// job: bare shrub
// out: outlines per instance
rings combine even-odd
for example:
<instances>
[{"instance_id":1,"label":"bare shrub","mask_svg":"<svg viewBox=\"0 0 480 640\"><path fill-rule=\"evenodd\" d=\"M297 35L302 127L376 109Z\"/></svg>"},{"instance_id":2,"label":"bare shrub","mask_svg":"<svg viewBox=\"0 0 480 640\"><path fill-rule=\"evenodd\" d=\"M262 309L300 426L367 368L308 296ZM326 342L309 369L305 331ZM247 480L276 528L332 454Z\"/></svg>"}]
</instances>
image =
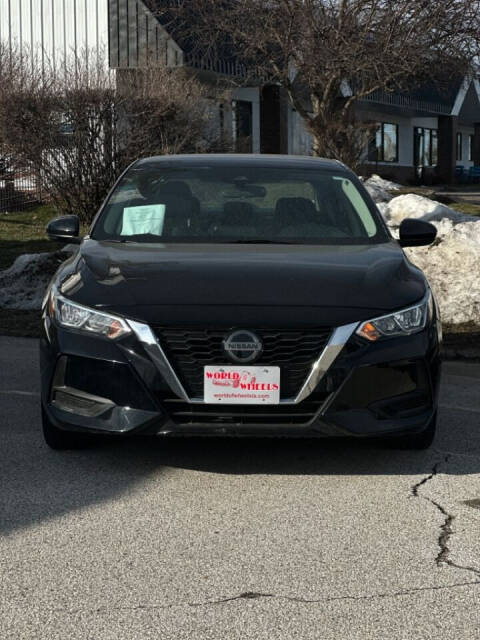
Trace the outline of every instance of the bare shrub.
<instances>
[{"instance_id":1,"label":"bare shrub","mask_svg":"<svg viewBox=\"0 0 480 640\"><path fill-rule=\"evenodd\" d=\"M61 213L75 213L85 224L90 221L116 178L131 162L140 157L170 153L203 151L217 146L216 132L209 127L209 96L203 86L184 70L156 66L139 70L114 72L95 62L96 58L85 52L80 56L71 56L57 70L42 68L26 56L8 55L4 51L0 61L0 144L6 153L31 166L41 177L43 188Z\"/></svg>"}]
</instances>

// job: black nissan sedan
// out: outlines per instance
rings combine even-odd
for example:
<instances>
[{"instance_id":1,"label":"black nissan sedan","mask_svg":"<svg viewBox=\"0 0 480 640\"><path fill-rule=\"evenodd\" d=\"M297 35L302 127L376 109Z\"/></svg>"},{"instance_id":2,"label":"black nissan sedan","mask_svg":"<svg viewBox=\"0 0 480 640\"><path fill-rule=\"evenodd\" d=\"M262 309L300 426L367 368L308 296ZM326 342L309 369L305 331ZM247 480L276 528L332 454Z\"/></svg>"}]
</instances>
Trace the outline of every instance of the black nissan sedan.
<instances>
[{"instance_id":1,"label":"black nissan sedan","mask_svg":"<svg viewBox=\"0 0 480 640\"><path fill-rule=\"evenodd\" d=\"M399 240L394 239L359 179L340 162L302 157L234 154L154 157L136 161L121 176L97 214L86 237L79 240L79 220L73 215L53 220L46 231L52 239L79 244L79 250L61 265L48 288L43 307L44 336L41 341L42 416L45 441L55 450L83 446L101 437L127 434L271 436L350 436L383 438L401 448L428 448L435 435L439 378L441 329L437 307L424 274L406 258L401 247L427 245L435 240L435 227L422 221L405 220L399 228Z\"/></svg>"}]
</instances>

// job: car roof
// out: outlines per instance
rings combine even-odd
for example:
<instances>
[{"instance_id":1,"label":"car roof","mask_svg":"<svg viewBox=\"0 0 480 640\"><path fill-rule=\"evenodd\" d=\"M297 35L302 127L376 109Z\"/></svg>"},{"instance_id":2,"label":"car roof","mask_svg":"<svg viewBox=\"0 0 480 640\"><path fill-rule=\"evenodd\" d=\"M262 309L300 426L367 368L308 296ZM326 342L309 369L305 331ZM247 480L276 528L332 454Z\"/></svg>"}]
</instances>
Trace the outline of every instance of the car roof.
<instances>
[{"instance_id":1,"label":"car roof","mask_svg":"<svg viewBox=\"0 0 480 640\"><path fill-rule=\"evenodd\" d=\"M339 161L329 159L305 156L257 154L241 154L232 153L228 154L195 154L155 156L137 160L131 168L154 169L163 166L185 168L197 167L206 165L223 167L227 166L250 167L260 167L264 168L273 167L299 169L314 169L339 170L350 171L347 167Z\"/></svg>"}]
</instances>

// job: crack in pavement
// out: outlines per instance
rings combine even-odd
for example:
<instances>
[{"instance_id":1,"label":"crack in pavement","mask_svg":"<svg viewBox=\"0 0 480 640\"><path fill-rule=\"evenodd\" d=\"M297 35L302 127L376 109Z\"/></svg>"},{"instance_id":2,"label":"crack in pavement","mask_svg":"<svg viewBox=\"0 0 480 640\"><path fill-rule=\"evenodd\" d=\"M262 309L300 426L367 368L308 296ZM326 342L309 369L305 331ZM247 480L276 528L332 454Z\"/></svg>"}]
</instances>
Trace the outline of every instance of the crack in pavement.
<instances>
[{"instance_id":1,"label":"crack in pavement","mask_svg":"<svg viewBox=\"0 0 480 640\"><path fill-rule=\"evenodd\" d=\"M450 584L412 588L395 592L377 593L367 595L349 596L335 596L312 599L305 598L300 596L291 596L262 592L247 591L234 596L226 597L220 599L197 602L176 602L161 604L157 603L132 605L106 606L85 609L81 608L71 609L62 607L49 610L55 613L65 613L72 615L88 612L100 614L115 611L141 611L171 609L177 607L189 607L198 608L226 604L236 601L265 599L282 600L299 604L317 604L344 601L362 601L402 597L424 592L446 590L470 586L480 585L480 580L476 580Z\"/></svg>"},{"instance_id":2,"label":"crack in pavement","mask_svg":"<svg viewBox=\"0 0 480 640\"><path fill-rule=\"evenodd\" d=\"M475 580L447 585L443 585L413 588L396 592L354 596L337 596L314 599L310 599L294 596L290 596L258 592L247 592L234 596L217 600L201 602L202 603L188 603L188 606L197 607L221 604L244 599L253 599L266 598L279 599L302 604L309 604L342 601L357 601L372 600L384 598L391 598L410 595L424 591L444 590L466 586L479 585L480 580Z\"/></svg>"},{"instance_id":3,"label":"crack in pavement","mask_svg":"<svg viewBox=\"0 0 480 640\"><path fill-rule=\"evenodd\" d=\"M413 486L412 489L412 495L415 497L425 497L419 495L419 489L428 482L433 479L434 476L437 475L439 466L440 466L441 462L447 462L450 456L448 453L443 461L435 463L431 473ZM424 498L427 499L429 498Z\"/></svg>"},{"instance_id":4,"label":"crack in pavement","mask_svg":"<svg viewBox=\"0 0 480 640\"><path fill-rule=\"evenodd\" d=\"M440 466L448 463L452 454L448 453L441 461L436 462L430 474L414 485L411 490L412 496L422 498L434 506L444 517L444 521L440 528L440 533L438 537L438 541L439 551L435 559L436 566L447 565L454 568L472 573L480 578L480 569L466 565L460 565L453 561L450 556L451 551L448 545L450 540L454 533L453 524L455 520L455 516L451 514L439 503L433 499L420 493L420 488L425 485L434 478L438 473Z\"/></svg>"}]
</instances>

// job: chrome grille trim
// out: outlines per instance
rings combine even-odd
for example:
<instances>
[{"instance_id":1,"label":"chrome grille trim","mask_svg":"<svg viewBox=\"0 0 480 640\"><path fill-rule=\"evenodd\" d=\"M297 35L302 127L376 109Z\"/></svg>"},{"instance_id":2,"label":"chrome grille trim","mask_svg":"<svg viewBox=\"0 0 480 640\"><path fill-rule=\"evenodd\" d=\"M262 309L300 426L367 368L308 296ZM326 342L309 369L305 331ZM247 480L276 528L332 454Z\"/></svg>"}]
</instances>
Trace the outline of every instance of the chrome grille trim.
<instances>
[{"instance_id":1,"label":"chrome grille trim","mask_svg":"<svg viewBox=\"0 0 480 640\"><path fill-rule=\"evenodd\" d=\"M187 402L192 402L168 360L157 338L151 329L149 325L135 321L129 320L127 322L141 343L155 365L169 386L173 393Z\"/></svg>"},{"instance_id":2,"label":"chrome grille trim","mask_svg":"<svg viewBox=\"0 0 480 640\"><path fill-rule=\"evenodd\" d=\"M358 327L360 323L357 322L335 328L321 354L312 367L310 373L296 396L291 398L280 400L280 404L289 405L294 405L303 401L311 394L328 371L350 338ZM175 371L171 365L156 336L148 324L141 323L136 321L128 320L129 325L172 391L178 397L191 404L206 404L203 398L190 398L184 388Z\"/></svg>"}]
</instances>

